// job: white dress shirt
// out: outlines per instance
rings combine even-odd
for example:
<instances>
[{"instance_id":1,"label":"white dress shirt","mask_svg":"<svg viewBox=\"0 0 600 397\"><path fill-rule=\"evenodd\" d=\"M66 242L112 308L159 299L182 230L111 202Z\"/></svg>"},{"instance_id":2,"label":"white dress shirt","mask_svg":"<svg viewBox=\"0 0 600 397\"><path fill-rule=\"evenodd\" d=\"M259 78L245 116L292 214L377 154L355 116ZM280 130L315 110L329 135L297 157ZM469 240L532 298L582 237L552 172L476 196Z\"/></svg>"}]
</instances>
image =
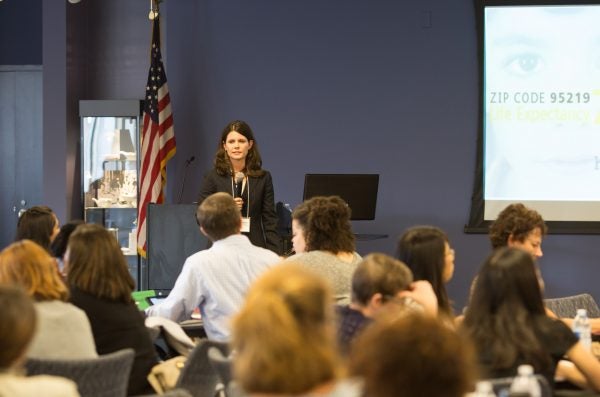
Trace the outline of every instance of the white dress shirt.
<instances>
[{"instance_id":1,"label":"white dress shirt","mask_svg":"<svg viewBox=\"0 0 600 397\"><path fill-rule=\"evenodd\" d=\"M230 337L230 319L242 306L247 290L257 277L270 267L280 261L279 256L269 250L252 245L247 237L240 234L236 234L217 241L208 249L196 253L187 258L172 290L168 297L163 302L147 309L147 315L165 317L177 322L189 319L194 309L199 306L205 330L209 339L227 341Z\"/></svg>"}]
</instances>

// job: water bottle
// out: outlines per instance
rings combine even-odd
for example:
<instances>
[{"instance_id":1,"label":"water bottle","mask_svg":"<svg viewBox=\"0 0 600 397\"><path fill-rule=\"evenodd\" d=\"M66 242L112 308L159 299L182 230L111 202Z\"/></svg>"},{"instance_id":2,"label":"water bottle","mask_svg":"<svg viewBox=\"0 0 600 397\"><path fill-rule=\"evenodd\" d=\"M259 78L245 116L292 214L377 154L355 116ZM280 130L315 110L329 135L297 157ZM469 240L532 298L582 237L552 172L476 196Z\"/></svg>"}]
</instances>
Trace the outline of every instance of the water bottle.
<instances>
[{"instance_id":1,"label":"water bottle","mask_svg":"<svg viewBox=\"0 0 600 397\"><path fill-rule=\"evenodd\" d=\"M520 365L518 368L518 374L514 379L510 387L510 396L520 396L541 397L541 388L539 383L537 379L534 374L533 367L530 365Z\"/></svg>"},{"instance_id":2,"label":"water bottle","mask_svg":"<svg viewBox=\"0 0 600 397\"><path fill-rule=\"evenodd\" d=\"M475 392L470 395L470 397L496 397L496 395L493 390L492 382L483 380L484 381L481 381L477 382Z\"/></svg>"},{"instance_id":3,"label":"water bottle","mask_svg":"<svg viewBox=\"0 0 600 397\"><path fill-rule=\"evenodd\" d=\"M574 334L578 337L583 346L589 351L591 351L592 342L591 335L591 328L587 314L586 309L577 309L577 313L573 323L573 330Z\"/></svg>"}]
</instances>

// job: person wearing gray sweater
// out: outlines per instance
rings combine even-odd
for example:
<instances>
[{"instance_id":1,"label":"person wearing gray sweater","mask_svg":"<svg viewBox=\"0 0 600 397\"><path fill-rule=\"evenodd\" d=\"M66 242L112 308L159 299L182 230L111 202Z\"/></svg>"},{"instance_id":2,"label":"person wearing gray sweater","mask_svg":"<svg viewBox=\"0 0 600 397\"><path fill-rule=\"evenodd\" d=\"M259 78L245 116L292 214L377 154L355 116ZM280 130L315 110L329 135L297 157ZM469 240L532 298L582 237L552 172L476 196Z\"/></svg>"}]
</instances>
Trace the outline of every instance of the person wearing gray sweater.
<instances>
[{"instance_id":1,"label":"person wearing gray sweater","mask_svg":"<svg viewBox=\"0 0 600 397\"><path fill-rule=\"evenodd\" d=\"M350 217L351 211L346 202L337 196L330 196L326 197L318 196L307 200L295 208L292 214L292 242L296 254L290 257L285 261L292 261L309 268L328 280L334 292L334 298L338 304L350 304L351 286L351 280L355 269L362 258L355 250L355 238L351 228Z\"/></svg>"}]
</instances>

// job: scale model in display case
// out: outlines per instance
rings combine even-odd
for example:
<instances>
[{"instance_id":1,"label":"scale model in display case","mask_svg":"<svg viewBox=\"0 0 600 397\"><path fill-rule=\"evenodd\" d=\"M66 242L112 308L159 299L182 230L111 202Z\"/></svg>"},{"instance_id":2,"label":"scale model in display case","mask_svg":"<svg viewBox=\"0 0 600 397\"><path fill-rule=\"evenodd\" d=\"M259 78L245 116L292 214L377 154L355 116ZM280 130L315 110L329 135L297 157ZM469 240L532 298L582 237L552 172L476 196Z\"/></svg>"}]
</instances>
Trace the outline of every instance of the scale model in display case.
<instances>
[{"instance_id":1,"label":"scale model in display case","mask_svg":"<svg viewBox=\"0 0 600 397\"><path fill-rule=\"evenodd\" d=\"M139 264L136 241L139 146L139 136L141 108L141 100L81 100L79 104L79 112L81 119L81 155L83 200L85 211L84 215L86 223L96 223L101 224L114 234L128 259L131 273L137 281L139 273Z\"/></svg>"}]
</instances>

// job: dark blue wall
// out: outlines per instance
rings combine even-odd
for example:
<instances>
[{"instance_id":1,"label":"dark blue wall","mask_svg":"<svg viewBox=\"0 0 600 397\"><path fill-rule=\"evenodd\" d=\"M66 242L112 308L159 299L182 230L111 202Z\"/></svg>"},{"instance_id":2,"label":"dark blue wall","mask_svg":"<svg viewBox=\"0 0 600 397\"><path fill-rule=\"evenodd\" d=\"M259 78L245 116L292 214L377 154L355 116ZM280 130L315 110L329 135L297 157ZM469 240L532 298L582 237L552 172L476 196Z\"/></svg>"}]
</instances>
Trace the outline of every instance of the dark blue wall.
<instances>
[{"instance_id":1,"label":"dark blue wall","mask_svg":"<svg viewBox=\"0 0 600 397\"><path fill-rule=\"evenodd\" d=\"M393 253L397 235L413 224L435 224L446 230L457 252L455 277L449 284L449 293L459 308L466 300L469 283L490 248L485 235L465 235L462 230L468 216L475 163L478 104L476 37L472 0L405 0L396 2L380 0L202 0L168 0L163 3L163 50L172 100L178 153L169 165L168 198L175 202L181 187L185 160L194 154L198 160L190 166L183 202L195 201L203 173L210 167L221 129L230 119L243 118L254 128L266 168L274 174L276 200L296 205L301 201L304 173L380 173L381 177L376 221L354 222L357 233L388 233L389 239L358 243L360 253L375 251ZM142 96L147 70L147 55L150 32L147 0L84 0L68 9L68 67L69 102L81 99L134 98ZM554 236L545 239L542 269L550 297L589 291L600 301L600 292L595 285L600 273L596 268L600 236ZM67 110L68 125L77 125L77 115ZM87 8L89 15L83 21L74 17Z\"/></svg>"},{"instance_id":2,"label":"dark blue wall","mask_svg":"<svg viewBox=\"0 0 600 397\"><path fill-rule=\"evenodd\" d=\"M0 65L38 65L42 64L42 0L13 0L11 1L5 1L0 4Z\"/></svg>"},{"instance_id":3,"label":"dark blue wall","mask_svg":"<svg viewBox=\"0 0 600 397\"><path fill-rule=\"evenodd\" d=\"M266 167L274 174L276 199L296 205L301 201L304 173L343 173L364 172L381 174L376 221L354 222L356 232L389 234L389 239L358 243L360 253L375 251L393 253L397 235L413 224L435 224L446 230L457 252L455 277L448 289L458 308L465 302L470 281L490 248L485 235L465 235L462 230L468 216L475 162L478 104L476 37L472 0L407 0L399 2L358 0L252 1L236 0L180 1L168 3L167 48L167 71L173 100L178 149L171 186L177 192L183 161L193 154L200 160L190 169L184 200L193 201L204 171L210 167L220 130L231 118L246 119L254 129ZM600 297L595 280L599 274L595 267L598 236L549 236L544 242L545 256L541 262L549 296L565 295L587 290Z\"/></svg>"},{"instance_id":4,"label":"dark blue wall","mask_svg":"<svg viewBox=\"0 0 600 397\"><path fill-rule=\"evenodd\" d=\"M462 305L471 278L477 266L489 249L485 236L466 236L461 232L468 213L475 161L477 117L477 71L474 14L471 1L319 1L214 1L182 1L168 4L167 71L174 105L179 162L193 154L200 160L193 170L194 180L186 188L185 200L193 200L199 186L202 172L209 168L221 129L230 119L243 118L254 128L266 168L273 173L277 199L295 205L301 201L304 173L379 173L381 177L376 221L354 222L356 232L389 234L389 239L358 243L359 251L363 253L374 251L393 252L397 235L413 224L435 224L446 230L457 249L457 276L450 286L452 298Z\"/></svg>"}]
</instances>

